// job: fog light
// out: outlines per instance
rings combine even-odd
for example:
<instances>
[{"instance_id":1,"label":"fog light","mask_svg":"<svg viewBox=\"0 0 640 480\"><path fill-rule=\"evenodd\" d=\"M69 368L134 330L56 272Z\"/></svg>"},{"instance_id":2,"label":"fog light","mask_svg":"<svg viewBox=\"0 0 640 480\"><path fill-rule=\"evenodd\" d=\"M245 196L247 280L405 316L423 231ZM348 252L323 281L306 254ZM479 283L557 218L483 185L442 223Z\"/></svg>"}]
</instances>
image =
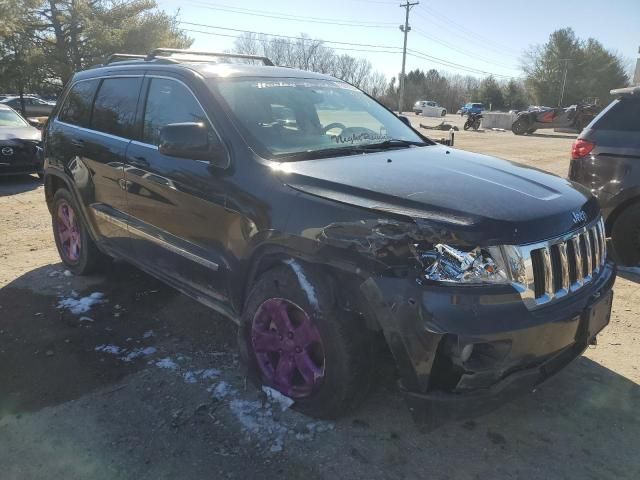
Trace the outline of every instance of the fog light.
<instances>
[{"instance_id":1,"label":"fog light","mask_svg":"<svg viewBox=\"0 0 640 480\"><path fill-rule=\"evenodd\" d=\"M469 359L473 352L474 346L473 344L469 344L465 346L461 350L460 354L460 358L462 362L466 362Z\"/></svg>"}]
</instances>

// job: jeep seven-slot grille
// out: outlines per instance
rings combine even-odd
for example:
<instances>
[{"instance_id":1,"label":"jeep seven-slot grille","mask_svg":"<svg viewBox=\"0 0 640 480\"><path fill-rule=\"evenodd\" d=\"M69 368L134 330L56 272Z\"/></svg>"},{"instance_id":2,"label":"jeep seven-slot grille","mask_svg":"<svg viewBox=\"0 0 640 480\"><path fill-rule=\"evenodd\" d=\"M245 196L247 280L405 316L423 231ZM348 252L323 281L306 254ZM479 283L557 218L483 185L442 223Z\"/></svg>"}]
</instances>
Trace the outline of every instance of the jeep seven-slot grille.
<instances>
[{"instance_id":1,"label":"jeep seven-slot grille","mask_svg":"<svg viewBox=\"0 0 640 480\"><path fill-rule=\"evenodd\" d=\"M563 296L580 288L591 280L604 264L606 259L606 245L603 221L601 219L594 224L558 241L548 241L544 246L531 250L531 264L533 276L533 287L535 299L538 304L547 302L557 297Z\"/></svg>"}]
</instances>

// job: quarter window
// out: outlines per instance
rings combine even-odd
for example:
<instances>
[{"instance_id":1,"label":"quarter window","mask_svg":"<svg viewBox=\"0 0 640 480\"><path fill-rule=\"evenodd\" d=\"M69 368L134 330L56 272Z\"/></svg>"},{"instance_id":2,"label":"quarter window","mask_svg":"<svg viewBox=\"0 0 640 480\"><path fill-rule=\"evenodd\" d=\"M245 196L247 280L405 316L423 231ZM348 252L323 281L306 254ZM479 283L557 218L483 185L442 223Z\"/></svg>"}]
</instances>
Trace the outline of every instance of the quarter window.
<instances>
[{"instance_id":1,"label":"quarter window","mask_svg":"<svg viewBox=\"0 0 640 480\"><path fill-rule=\"evenodd\" d=\"M174 123L193 122L202 122L208 125L208 121L205 114L193 95L185 86L173 80L154 78L150 83L144 115L143 142L154 145L159 145L160 131L164 126Z\"/></svg>"},{"instance_id":2,"label":"quarter window","mask_svg":"<svg viewBox=\"0 0 640 480\"><path fill-rule=\"evenodd\" d=\"M89 80L87 81L81 81L72 86L66 98L59 117L60 121L79 126L86 127L89 125L92 104L99 80Z\"/></svg>"},{"instance_id":3,"label":"quarter window","mask_svg":"<svg viewBox=\"0 0 640 480\"><path fill-rule=\"evenodd\" d=\"M596 129L603 130L630 131L640 132L640 100L622 98L615 103L594 126Z\"/></svg>"},{"instance_id":4,"label":"quarter window","mask_svg":"<svg viewBox=\"0 0 640 480\"><path fill-rule=\"evenodd\" d=\"M95 130L126 138L130 137L130 131L134 122L137 102L142 78L121 77L123 78L110 78L103 80L95 100L92 117L91 128Z\"/></svg>"}]
</instances>

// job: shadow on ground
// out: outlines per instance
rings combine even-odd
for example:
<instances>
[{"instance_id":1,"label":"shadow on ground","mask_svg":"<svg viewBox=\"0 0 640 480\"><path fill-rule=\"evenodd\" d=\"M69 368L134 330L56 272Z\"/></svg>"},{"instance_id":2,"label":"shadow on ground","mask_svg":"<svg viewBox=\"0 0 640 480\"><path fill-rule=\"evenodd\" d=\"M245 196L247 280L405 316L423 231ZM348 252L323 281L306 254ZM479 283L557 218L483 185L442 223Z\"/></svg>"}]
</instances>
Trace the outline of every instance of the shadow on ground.
<instances>
[{"instance_id":1,"label":"shadow on ground","mask_svg":"<svg viewBox=\"0 0 640 480\"><path fill-rule=\"evenodd\" d=\"M127 375L145 366L144 362L123 362L115 357L102 354L95 350L96 346L113 344L133 349L145 347L144 333L150 331L166 342L186 334L193 337L193 344L212 339L201 333L211 328L211 318L216 316L205 308L135 268L123 263L112 263L104 274L85 277L65 276L62 264L42 267L27 273L0 289L0 351L3 359L0 363L0 416L36 410L77 398L95 389L118 382ZM95 306L85 313L73 314L67 309L58 309L59 299L70 297L74 291L81 297L97 292L103 293L105 302ZM181 319L190 319L182 324Z\"/></svg>"},{"instance_id":2,"label":"shadow on ground","mask_svg":"<svg viewBox=\"0 0 640 480\"><path fill-rule=\"evenodd\" d=\"M565 134L560 132L548 133L541 133L533 132L535 133L528 134L526 135L531 137L550 138L556 138L560 137L570 139L575 139L579 136L576 134Z\"/></svg>"},{"instance_id":3,"label":"shadow on ground","mask_svg":"<svg viewBox=\"0 0 640 480\"><path fill-rule=\"evenodd\" d=\"M179 378L170 382L142 359L130 363L95 350L96 345L143 346L153 345L159 349L155 358L209 358L203 352L235 352L235 326L200 305L127 264L114 263L104 275L92 277L67 277L59 264L35 269L0 290L0 436L3 418L16 452L27 452L41 437L56 439L63 434L77 440L82 458L127 465L120 478L150 478L146 473L174 472L179 478L199 478L213 466L247 474L254 446L238 435L239 419L222 413L230 408L226 400L211 404L221 413L196 416L187 424L175 424L175 412L197 409L202 402L211 402L211 396ZM336 428L311 442L286 444L274 466L305 465L323 478L405 479L410 478L474 479L541 478L640 478L640 465L636 447L640 432L640 385L582 356L539 389L483 417L453 421L427 432L417 428L396 388L393 369L381 368L376 387L367 401L354 413L336 422ZM58 309L59 295L67 296L75 289L81 296L100 290L108 301L87 312L92 321L81 321L80 316ZM207 454L223 445L228 449L240 447L244 453L233 458ZM269 478L276 472L263 464L255 470ZM13 471L24 471L16 453ZM230 374L242 379L242 369L235 367ZM131 452L144 451L144 457L132 457ZM282 478L303 478L289 472ZM35 433L26 435L30 425ZM47 465L58 461L57 454Z\"/></svg>"},{"instance_id":4,"label":"shadow on ground","mask_svg":"<svg viewBox=\"0 0 640 480\"><path fill-rule=\"evenodd\" d=\"M0 176L0 197L5 196L13 195L26 192L37 188L43 183L36 175L17 175L15 176Z\"/></svg>"}]
</instances>

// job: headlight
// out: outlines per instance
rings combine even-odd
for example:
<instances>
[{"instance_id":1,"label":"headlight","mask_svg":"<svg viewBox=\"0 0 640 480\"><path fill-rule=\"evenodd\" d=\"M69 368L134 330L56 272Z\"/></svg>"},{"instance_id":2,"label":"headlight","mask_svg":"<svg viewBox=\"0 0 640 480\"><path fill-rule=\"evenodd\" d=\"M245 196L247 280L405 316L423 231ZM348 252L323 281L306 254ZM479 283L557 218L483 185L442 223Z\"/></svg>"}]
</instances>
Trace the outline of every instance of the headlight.
<instances>
[{"instance_id":1,"label":"headlight","mask_svg":"<svg viewBox=\"0 0 640 480\"><path fill-rule=\"evenodd\" d=\"M488 251L477 247L469 251L463 251L445 244L437 244L431 250L421 251L416 248L415 252L424 270L425 279L434 281L447 282L453 282L469 284L500 283L509 283L509 277ZM498 249L491 249L498 255Z\"/></svg>"}]
</instances>

